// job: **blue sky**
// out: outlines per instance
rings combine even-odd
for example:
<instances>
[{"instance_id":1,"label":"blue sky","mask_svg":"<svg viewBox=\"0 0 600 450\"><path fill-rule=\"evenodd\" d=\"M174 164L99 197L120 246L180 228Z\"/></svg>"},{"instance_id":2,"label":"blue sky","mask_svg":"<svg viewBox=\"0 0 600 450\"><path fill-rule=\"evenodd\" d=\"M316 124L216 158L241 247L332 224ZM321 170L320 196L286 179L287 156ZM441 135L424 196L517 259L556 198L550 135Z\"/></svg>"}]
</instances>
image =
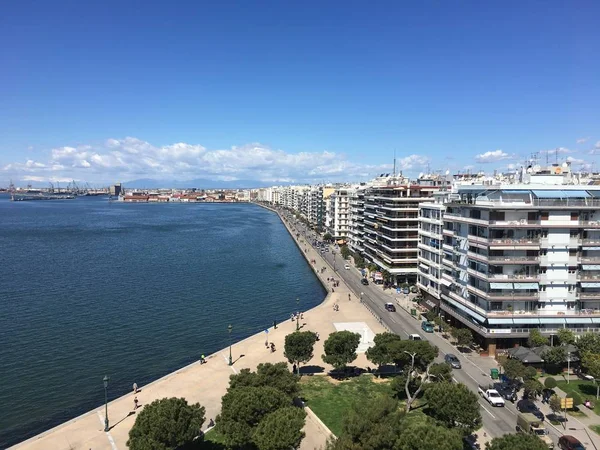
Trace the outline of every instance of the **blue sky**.
<instances>
[{"instance_id":1,"label":"blue sky","mask_svg":"<svg viewBox=\"0 0 600 450\"><path fill-rule=\"evenodd\" d=\"M251 179L270 181L327 181L365 179L385 170L396 150L400 165L408 174L431 170L491 170L521 163L530 153L559 148L559 159L571 158L575 167L597 162L596 150L600 152L599 98L600 3L596 2L504 2L495 6L480 2L296 2L273 2L31 1L4 3L0 20L0 183L12 179L40 181L72 178L97 183L138 178L172 179L176 178Z\"/></svg>"}]
</instances>

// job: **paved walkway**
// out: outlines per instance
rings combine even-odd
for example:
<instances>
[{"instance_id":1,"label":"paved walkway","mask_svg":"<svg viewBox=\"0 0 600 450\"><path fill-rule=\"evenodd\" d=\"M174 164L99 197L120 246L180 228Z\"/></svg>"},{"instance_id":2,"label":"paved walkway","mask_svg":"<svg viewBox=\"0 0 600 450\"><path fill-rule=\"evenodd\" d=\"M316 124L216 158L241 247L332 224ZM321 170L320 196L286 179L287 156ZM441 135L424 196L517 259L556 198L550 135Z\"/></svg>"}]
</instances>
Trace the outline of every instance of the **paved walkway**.
<instances>
[{"instance_id":1,"label":"paved walkway","mask_svg":"<svg viewBox=\"0 0 600 450\"><path fill-rule=\"evenodd\" d=\"M146 386L141 386L141 391L137 396L140 403L140 409L154 400L166 397L184 397L191 403L200 402L206 409L206 427L210 419L216 417L220 410L221 398L226 392L229 382L229 376L243 368L255 369L259 363L285 361L283 355L284 337L296 329L296 323L288 320L269 332L269 341L274 343L277 350L273 354L265 348L265 333L260 333L233 345L232 350L234 365L230 367L227 363L229 349L224 349L207 357L207 364L201 365L197 362L179 370ZM20 450L108 450L125 449L129 431L134 423L136 414L133 410L133 392L109 403L108 410L111 427L109 432L103 432L104 414L103 406L13 447ZM362 322L375 334L385 330L378 320L367 311L341 281L334 293L330 293L322 304L303 314L302 329L318 332L321 339L315 345L314 358L307 365L320 366L327 372L331 367L322 362L323 344L329 334L337 329L335 324ZM327 435L313 418L306 422L305 430L307 436L300 447L304 450L313 450L324 446ZM317 260L316 267L329 267L311 247L307 245L307 260ZM364 354L360 354L354 364L363 367L370 365ZM334 276L330 267L318 275L325 280ZM339 304L339 311L333 311L333 304ZM303 252L305 245L299 245Z\"/></svg>"}]
</instances>

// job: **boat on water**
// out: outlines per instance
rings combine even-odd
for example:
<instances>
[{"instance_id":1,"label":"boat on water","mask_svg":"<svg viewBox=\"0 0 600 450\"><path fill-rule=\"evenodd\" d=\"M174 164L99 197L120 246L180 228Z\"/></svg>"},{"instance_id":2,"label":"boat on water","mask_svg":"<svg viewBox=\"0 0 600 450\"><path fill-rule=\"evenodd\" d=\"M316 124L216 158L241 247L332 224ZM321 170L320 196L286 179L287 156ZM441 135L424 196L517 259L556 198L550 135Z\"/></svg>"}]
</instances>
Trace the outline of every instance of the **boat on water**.
<instances>
[{"instance_id":1,"label":"boat on water","mask_svg":"<svg viewBox=\"0 0 600 450\"><path fill-rule=\"evenodd\" d=\"M39 191L28 191L24 192L11 192L11 201L23 201L56 200L60 200L75 199L76 195L69 193L54 193Z\"/></svg>"}]
</instances>

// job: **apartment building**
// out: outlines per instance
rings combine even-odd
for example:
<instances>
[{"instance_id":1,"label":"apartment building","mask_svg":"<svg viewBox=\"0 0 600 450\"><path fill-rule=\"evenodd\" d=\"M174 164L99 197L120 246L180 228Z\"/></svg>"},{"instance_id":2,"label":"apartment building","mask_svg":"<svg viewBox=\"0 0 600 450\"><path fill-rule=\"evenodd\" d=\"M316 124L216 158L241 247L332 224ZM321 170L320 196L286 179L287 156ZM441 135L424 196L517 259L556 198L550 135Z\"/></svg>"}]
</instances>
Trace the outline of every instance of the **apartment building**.
<instances>
[{"instance_id":1,"label":"apartment building","mask_svg":"<svg viewBox=\"0 0 600 450\"><path fill-rule=\"evenodd\" d=\"M413 183L401 176L382 176L374 180L373 185L366 190L364 197L364 257L389 273L394 281L400 283L405 281L416 282L418 269L418 219L419 203L433 201L432 194L439 190L440 186L423 179Z\"/></svg>"},{"instance_id":2,"label":"apartment building","mask_svg":"<svg viewBox=\"0 0 600 450\"><path fill-rule=\"evenodd\" d=\"M307 211L307 219L311 225L322 230L325 226L327 209L327 203L330 195L334 192L334 188L330 186L316 185L318 186L310 186Z\"/></svg>"},{"instance_id":3,"label":"apartment building","mask_svg":"<svg viewBox=\"0 0 600 450\"><path fill-rule=\"evenodd\" d=\"M448 191L440 191L433 194L434 201L419 204L418 257L418 264L417 285L420 289L426 305L430 308L437 308L440 304L441 287L443 268L442 264L443 254L442 244L443 242L443 215L445 210L445 206L449 193Z\"/></svg>"},{"instance_id":4,"label":"apartment building","mask_svg":"<svg viewBox=\"0 0 600 450\"><path fill-rule=\"evenodd\" d=\"M349 204L350 196L352 192L352 188L348 187L343 187L341 188L336 188L329 198L326 219L326 226L329 233L336 239L347 237L350 225L350 208Z\"/></svg>"},{"instance_id":5,"label":"apartment building","mask_svg":"<svg viewBox=\"0 0 600 450\"><path fill-rule=\"evenodd\" d=\"M351 191L349 203L350 207L350 223L348 231L348 246L353 252L357 252L361 254L364 252L364 206L365 192L368 186L361 185Z\"/></svg>"},{"instance_id":6,"label":"apartment building","mask_svg":"<svg viewBox=\"0 0 600 450\"><path fill-rule=\"evenodd\" d=\"M545 335L555 334L559 328L571 328L575 333L600 332L600 201L600 186L575 184L565 173L569 169L558 167L554 173L528 174L513 184L481 184L459 185L449 197L443 215L442 274L440 282L440 308L455 320L475 331L479 341L487 345L490 354L494 354L497 345L507 347L526 337L531 329L538 329ZM428 278L423 268L420 279Z\"/></svg>"}]
</instances>

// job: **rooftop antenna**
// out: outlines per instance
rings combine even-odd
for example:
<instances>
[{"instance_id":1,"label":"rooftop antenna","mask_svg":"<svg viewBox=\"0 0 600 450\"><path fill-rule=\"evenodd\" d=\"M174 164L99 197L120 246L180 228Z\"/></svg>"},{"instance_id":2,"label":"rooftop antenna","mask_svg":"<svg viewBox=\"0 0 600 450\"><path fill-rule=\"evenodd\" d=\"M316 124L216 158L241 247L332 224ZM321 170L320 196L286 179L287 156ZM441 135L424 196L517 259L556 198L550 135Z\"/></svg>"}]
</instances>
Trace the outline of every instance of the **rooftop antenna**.
<instances>
[{"instance_id":1,"label":"rooftop antenna","mask_svg":"<svg viewBox=\"0 0 600 450\"><path fill-rule=\"evenodd\" d=\"M394 148L394 152L393 167L393 173L394 179L396 176L396 151Z\"/></svg>"}]
</instances>

